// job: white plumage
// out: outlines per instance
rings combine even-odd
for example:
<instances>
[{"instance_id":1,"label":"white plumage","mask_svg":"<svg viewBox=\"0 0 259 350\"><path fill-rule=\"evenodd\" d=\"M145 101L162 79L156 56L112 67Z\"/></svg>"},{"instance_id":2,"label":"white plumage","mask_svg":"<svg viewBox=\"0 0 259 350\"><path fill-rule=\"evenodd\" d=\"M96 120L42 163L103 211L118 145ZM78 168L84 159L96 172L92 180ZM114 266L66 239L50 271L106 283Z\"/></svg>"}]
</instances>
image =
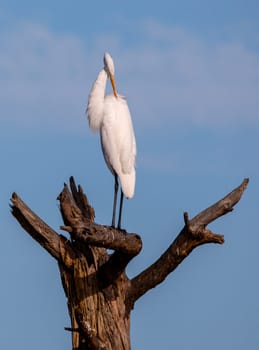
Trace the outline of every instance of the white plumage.
<instances>
[{"instance_id":1,"label":"white plumage","mask_svg":"<svg viewBox=\"0 0 259 350\"><path fill-rule=\"evenodd\" d=\"M105 52L104 59L104 67L100 72L93 86L89 95L87 111L88 119L90 128L94 131L100 131L101 144L104 158L108 167L114 176L115 180L114 202L113 209L112 226L115 226L115 216L118 185L118 177L121 185L121 193L120 208L118 224L118 228L120 228L121 222L121 215L123 199L123 194L128 198L132 198L134 194L136 173L135 170L136 144L132 122L130 112L125 98L117 93L114 75L115 71L113 60L109 54ZM113 94L105 95L106 83L109 76L113 90Z\"/></svg>"}]
</instances>

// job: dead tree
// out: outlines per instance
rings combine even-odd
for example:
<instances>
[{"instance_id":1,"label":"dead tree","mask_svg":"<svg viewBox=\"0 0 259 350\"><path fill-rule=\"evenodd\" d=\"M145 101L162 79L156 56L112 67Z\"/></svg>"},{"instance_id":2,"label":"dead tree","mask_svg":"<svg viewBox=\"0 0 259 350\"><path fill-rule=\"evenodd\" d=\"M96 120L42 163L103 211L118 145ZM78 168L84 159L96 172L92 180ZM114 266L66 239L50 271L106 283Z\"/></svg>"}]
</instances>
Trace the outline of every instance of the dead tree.
<instances>
[{"instance_id":1,"label":"dead tree","mask_svg":"<svg viewBox=\"0 0 259 350\"><path fill-rule=\"evenodd\" d=\"M223 198L191 219L184 212L184 227L166 251L150 266L132 279L126 276L125 269L130 260L140 252L142 247L142 242L139 235L117 230L109 226L102 226L94 222L95 213L81 187L76 185L72 177L70 183L70 190L66 184L58 197L64 224L61 228L69 233L70 239L57 233L42 220L14 193L12 197L12 213L24 229L57 260L66 297L71 321L71 327L66 329L72 332L72 340L73 350L97 349L116 350L130 350L130 313L136 301L148 291L163 281L191 252L194 248L207 243L224 243L224 236L214 233L208 229L207 225L221 216L233 210L235 205L240 199L248 183L248 179L244 179L241 185Z\"/></svg>"}]
</instances>

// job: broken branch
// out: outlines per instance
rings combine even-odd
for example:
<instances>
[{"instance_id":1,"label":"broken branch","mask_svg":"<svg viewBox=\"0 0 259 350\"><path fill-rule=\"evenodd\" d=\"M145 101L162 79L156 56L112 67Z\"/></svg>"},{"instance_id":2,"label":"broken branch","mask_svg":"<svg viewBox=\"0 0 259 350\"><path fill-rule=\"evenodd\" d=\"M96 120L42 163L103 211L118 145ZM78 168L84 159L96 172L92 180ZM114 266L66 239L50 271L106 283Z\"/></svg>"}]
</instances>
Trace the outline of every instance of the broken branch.
<instances>
[{"instance_id":1,"label":"broken branch","mask_svg":"<svg viewBox=\"0 0 259 350\"><path fill-rule=\"evenodd\" d=\"M132 304L139 298L149 290L162 282L172 271L176 269L179 264L190 254L192 250L198 246L208 243L216 243L220 244L224 243L224 235L214 234L211 230L206 229L206 225L223 215L233 210L233 208L240 199L247 186L249 179L244 179L240 186L239 186L222 199L200 213L191 220L189 220L187 211L184 214L184 219L185 225L177 237L165 252L161 256L158 260L134 278L131 281L131 286L129 290L129 298Z\"/></svg>"},{"instance_id":2,"label":"broken branch","mask_svg":"<svg viewBox=\"0 0 259 350\"><path fill-rule=\"evenodd\" d=\"M64 236L60 235L56 232L49 226L30 209L20 198L16 193L13 193L11 200L12 204L11 207L13 216L17 219L21 226L42 246L57 260L61 260L61 256L62 252L66 252L67 257L70 255L72 258L74 252L70 249L68 240ZM71 267L69 266L72 259L66 259L67 267Z\"/></svg>"}]
</instances>

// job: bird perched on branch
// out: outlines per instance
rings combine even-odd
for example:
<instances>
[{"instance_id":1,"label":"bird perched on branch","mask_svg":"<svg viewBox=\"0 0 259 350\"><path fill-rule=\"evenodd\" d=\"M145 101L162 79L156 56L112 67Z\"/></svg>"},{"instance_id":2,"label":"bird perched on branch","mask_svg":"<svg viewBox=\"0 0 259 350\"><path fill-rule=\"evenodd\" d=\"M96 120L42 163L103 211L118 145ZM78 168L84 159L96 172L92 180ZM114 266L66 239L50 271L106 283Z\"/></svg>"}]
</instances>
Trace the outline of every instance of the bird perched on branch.
<instances>
[{"instance_id":1,"label":"bird perched on branch","mask_svg":"<svg viewBox=\"0 0 259 350\"><path fill-rule=\"evenodd\" d=\"M121 191L119 214L117 228L121 230L121 222L123 199L123 195L127 198L132 198L134 194L136 173L135 169L136 149L136 142L130 112L127 103L126 98L117 92L115 80L115 69L113 60L109 53L104 53L104 67L100 72L90 92L88 101L87 114L90 128L94 131L100 131L101 146L104 158L107 165L114 177L115 182L114 189L114 195L112 221L112 226L115 227L115 218L118 187L120 183ZM109 77L112 86L113 94L105 95L106 84Z\"/></svg>"}]
</instances>

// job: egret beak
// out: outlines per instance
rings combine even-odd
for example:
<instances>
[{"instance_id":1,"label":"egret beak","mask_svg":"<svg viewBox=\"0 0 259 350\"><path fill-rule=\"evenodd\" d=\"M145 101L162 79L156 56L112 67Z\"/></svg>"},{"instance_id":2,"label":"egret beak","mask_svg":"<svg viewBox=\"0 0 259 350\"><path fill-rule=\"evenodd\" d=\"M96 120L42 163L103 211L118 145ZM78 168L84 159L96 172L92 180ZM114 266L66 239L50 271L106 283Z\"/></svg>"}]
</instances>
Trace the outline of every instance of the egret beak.
<instances>
[{"instance_id":1,"label":"egret beak","mask_svg":"<svg viewBox=\"0 0 259 350\"><path fill-rule=\"evenodd\" d=\"M114 96L117 97L117 93L115 81L114 75L113 75L110 73L109 75L113 91Z\"/></svg>"}]
</instances>

